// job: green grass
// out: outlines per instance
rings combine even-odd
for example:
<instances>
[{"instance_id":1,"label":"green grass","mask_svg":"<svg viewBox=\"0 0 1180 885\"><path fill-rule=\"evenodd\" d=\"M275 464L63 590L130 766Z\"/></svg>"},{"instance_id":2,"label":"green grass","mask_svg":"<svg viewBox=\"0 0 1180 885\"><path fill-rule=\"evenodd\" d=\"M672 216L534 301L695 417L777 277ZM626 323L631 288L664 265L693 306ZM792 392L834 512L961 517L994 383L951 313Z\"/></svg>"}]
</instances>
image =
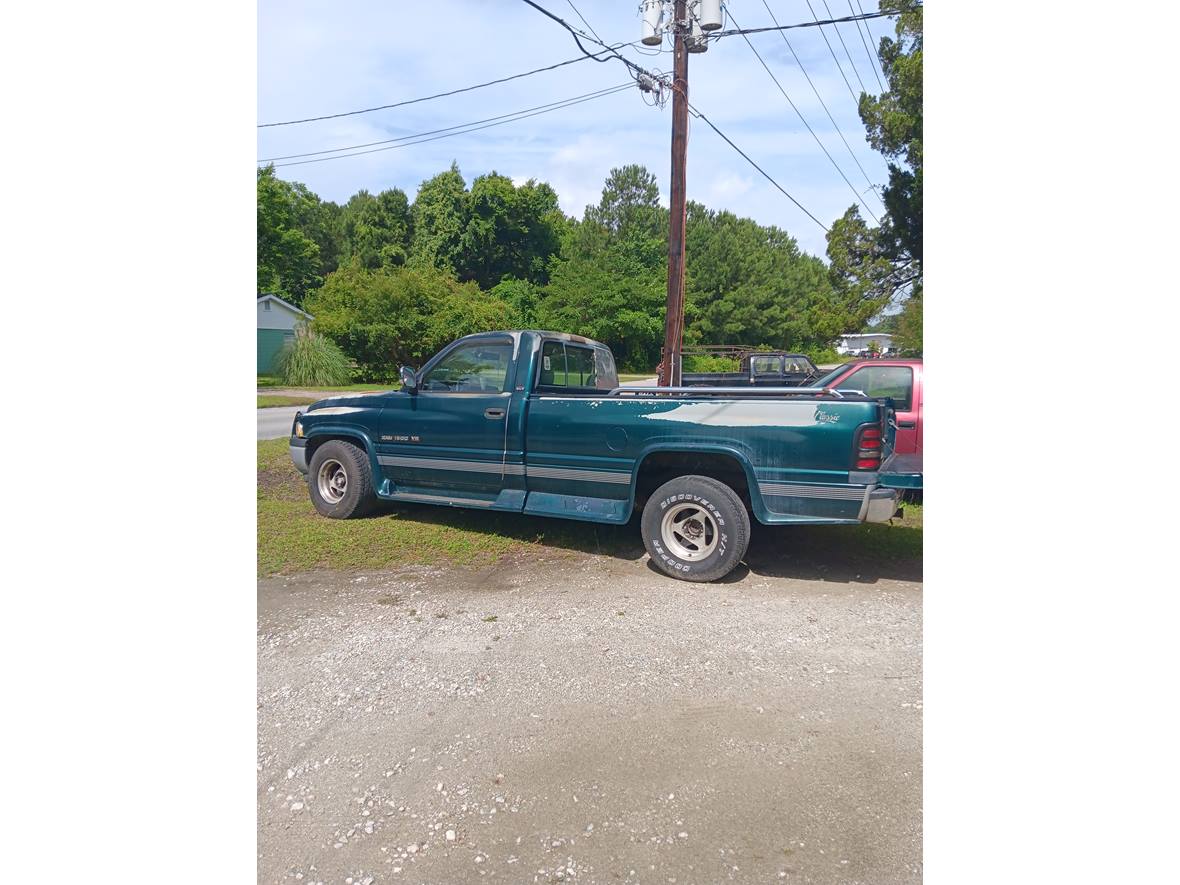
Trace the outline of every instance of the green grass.
<instances>
[{"instance_id":1,"label":"green grass","mask_svg":"<svg viewBox=\"0 0 1180 885\"><path fill-rule=\"evenodd\" d=\"M382 504L374 515L363 519L333 520L318 516L310 501L305 481L291 463L286 438L257 443L258 567L259 575L286 574L320 568L342 570L375 570L413 564L489 565L507 556L561 556L573 551L598 553L638 562L645 554L636 519L619 526L420 504ZM749 560L754 573L778 573L806 578L833 579L846 572L915 580L920 579L922 548L922 506L906 503L904 518L889 525L771 527L755 525Z\"/></svg>"},{"instance_id":2,"label":"green grass","mask_svg":"<svg viewBox=\"0 0 1180 885\"><path fill-rule=\"evenodd\" d=\"M625 527L592 525L504 513L493 513L427 505L382 505L375 515L364 519L332 520L319 516L311 504L304 479L290 462L287 439L258 442L258 574L286 574L318 568L349 570L373 570L411 564L488 564L510 554L553 548L551 553L572 550L611 552L637 559L644 553L637 534Z\"/></svg>"},{"instance_id":3,"label":"green grass","mask_svg":"<svg viewBox=\"0 0 1180 885\"><path fill-rule=\"evenodd\" d=\"M257 408L263 408L306 405L317 401L315 398L309 397L287 396L279 395L259 395L257 398Z\"/></svg>"},{"instance_id":4,"label":"green grass","mask_svg":"<svg viewBox=\"0 0 1180 885\"><path fill-rule=\"evenodd\" d=\"M618 376L620 382L628 382L648 379L656 376L654 369L652 372L643 374L627 373L620 373Z\"/></svg>"}]
</instances>

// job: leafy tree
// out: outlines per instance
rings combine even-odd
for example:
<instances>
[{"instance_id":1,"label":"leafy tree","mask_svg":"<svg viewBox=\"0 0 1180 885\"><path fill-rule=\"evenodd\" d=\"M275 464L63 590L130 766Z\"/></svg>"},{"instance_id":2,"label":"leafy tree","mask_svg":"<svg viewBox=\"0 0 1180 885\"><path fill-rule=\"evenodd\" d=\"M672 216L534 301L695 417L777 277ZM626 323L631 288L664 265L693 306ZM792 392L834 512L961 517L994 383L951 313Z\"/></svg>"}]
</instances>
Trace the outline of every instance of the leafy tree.
<instances>
[{"instance_id":1,"label":"leafy tree","mask_svg":"<svg viewBox=\"0 0 1180 885\"><path fill-rule=\"evenodd\" d=\"M314 197L303 185L296 187L276 177L273 165L269 165L257 171L257 286L259 292L275 293L295 304L301 304L309 291L319 284L320 247L300 226L301 219L305 219L314 211L311 202Z\"/></svg>"},{"instance_id":2,"label":"leafy tree","mask_svg":"<svg viewBox=\"0 0 1180 885\"><path fill-rule=\"evenodd\" d=\"M921 290L908 299L901 313L898 317L896 337L897 346L904 351L920 356L923 350L922 335L922 323L923 315Z\"/></svg>"},{"instance_id":3,"label":"leafy tree","mask_svg":"<svg viewBox=\"0 0 1180 885\"><path fill-rule=\"evenodd\" d=\"M748 218L740 218L729 212L712 212L697 202L689 203L686 236L686 325L694 343L735 343L790 348L821 346L833 337L830 313L834 308L826 269L819 259L801 252L795 240L776 226L765 227Z\"/></svg>"},{"instance_id":4,"label":"leafy tree","mask_svg":"<svg viewBox=\"0 0 1180 885\"><path fill-rule=\"evenodd\" d=\"M511 327L509 305L481 290L473 283L459 283L450 273L430 267L413 267L366 269L356 261L333 272L308 301L308 310L315 315L314 328L334 341L357 361L363 377L374 380L392 380L403 363L419 365L456 337L477 332Z\"/></svg>"},{"instance_id":5,"label":"leafy tree","mask_svg":"<svg viewBox=\"0 0 1180 885\"><path fill-rule=\"evenodd\" d=\"M883 9L900 12L896 26L896 39L882 38L877 52L890 88L877 97L862 93L859 111L866 128L870 144L889 160L889 181L883 196L887 211L881 232L881 247L892 260L914 260L919 266L922 259L922 212L923 44L922 7L913 0L884 0Z\"/></svg>"},{"instance_id":6,"label":"leafy tree","mask_svg":"<svg viewBox=\"0 0 1180 885\"><path fill-rule=\"evenodd\" d=\"M667 212L659 204L655 177L642 166L633 165L610 170L598 205L588 207L581 222L570 224L562 241L561 256L551 267L550 280L536 309L538 324L548 328L582 334L608 344L623 367L647 370L658 361L663 334L666 288L666 248Z\"/></svg>"},{"instance_id":7,"label":"leafy tree","mask_svg":"<svg viewBox=\"0 0 1180 885\"><path fill-rule=\"evenodd\" d=\"M833 224L827 240L833 283L854 304L862 308L875 306L878 312L890 303L917 296L913 309L920 309L922 284L922 59L923 45L922 6L914 0L883 0L881 9L899 12L894 39L883 37L877 53L890 87L878 97L862 95L859 110L871 145L888 159L889 181L882 196L887 210L878 229L868 229L854 206Z\"/></svg>"},{"instance_id":8,"label":"leafy tree","mask_svg":"<svg viewBox=\"0 0 1180 885\"><path fill-rule=\"evenodd\" d=\"M547 280L547 265L559 247L559 219L565 220L559 211L557 195L549 185L531 179L518 189L508 177L493 172L475 179L467 199L465 227L460 242L457 272L460 279L473 279L486 289L507 277L543 283Z\"/></svg>"},{"instance_id":9,"label":"leafy tree","mask_svg":"<svg viewBox=\"0 0 1180 885\"><path fill-rule=\"evenodd\" d=\"M582 235L578 243L584 253L610 247L618 248L647 267L667 266L668 211L659 205L659 191L655 176L641 165L632 164L619 168L612 168L606 180L598 207L587 207L582 226Z\"/></svg>"},{"instance_id":10,"label":"leafy tree","mask_svg":"<svg viewBox=\"0 0 1180 885\"><path fill-rule=\"evenodd\" d=\"M451 271L455 270L466 220L466 185L457 165L453 162L450 169L433 177L422 183L411 210L412 230L410 249L410 262L417 266L428 266Z\"/></svg>"},{"instance_id":11,"label":"leafy tree","mask_svg":"<svg viewBox=\"0 0 1180 885\"><path fill-rule=\"evenodd\" d=\"M347 256L365 268L396 267L406 263L410 245L411 217L407 195L397 187L382 192L375 197L363 190L352 197L342 210L341 226Z\"/></svg>"},{"instance_id":12,"label":"leafy tree","mask_svg":"<svg viewBox=\"0 0 1180 885\"><path fill-rule=\"evenodd\" d=\"M490 290L490 295L506 303L511 311L511 325L515 328L537 328L537 307L542 295L542 287L525 280L506 278Z\"/></svg>"},{"instance_id":13,"label":"leafy tree","mask_svg":"<svg viewBox=\"0 0 1180 885\"><path fill-rule=\"evenodd\" d=\"M545 328L585 335L609 345L621 367L647 370L657 362L662 342L665 305L666 276L640 263L616 248L596 257L576 255L555 265L544 296L537 308L538 324Z\"/></svg>"}]
</instances>

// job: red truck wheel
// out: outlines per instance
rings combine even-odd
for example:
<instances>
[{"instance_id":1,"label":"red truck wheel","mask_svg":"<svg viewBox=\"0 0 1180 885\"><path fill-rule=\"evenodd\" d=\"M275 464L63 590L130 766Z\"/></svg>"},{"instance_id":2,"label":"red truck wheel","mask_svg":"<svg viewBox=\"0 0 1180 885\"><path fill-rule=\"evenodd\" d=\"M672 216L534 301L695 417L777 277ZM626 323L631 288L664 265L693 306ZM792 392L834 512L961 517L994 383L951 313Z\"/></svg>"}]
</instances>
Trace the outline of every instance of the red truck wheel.
<instances>
[{"instance_id":1,"label":"red truck wheel","mask_svg":"<svg viewBox=\"0 0 1180 885\"><path fill-rule=\"evenodd\" d=\"M696 475L685 475L672 480L659 487L648 500L642 515L642 537L651 560L660 570L677 579L698 582L714 581L724 577L738 565L747 550L750 532L749 516L741 499L728 485L712 478Z\"/></svg>"}]
</instances>

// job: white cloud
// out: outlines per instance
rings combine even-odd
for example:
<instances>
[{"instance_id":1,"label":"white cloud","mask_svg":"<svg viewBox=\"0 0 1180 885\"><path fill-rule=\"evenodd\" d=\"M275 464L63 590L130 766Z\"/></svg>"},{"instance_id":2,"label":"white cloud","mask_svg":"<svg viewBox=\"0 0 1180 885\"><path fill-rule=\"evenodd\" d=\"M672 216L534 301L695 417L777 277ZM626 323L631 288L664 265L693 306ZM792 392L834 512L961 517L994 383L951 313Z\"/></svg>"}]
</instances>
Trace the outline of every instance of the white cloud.
<instances>
[{"instance_id":1,"label":"white cloud","mask_svg":"<svg viewBox=\"0 0 1180 885\"><path fill-rule=\"evenodd\" d=\"M481 82L576 57L579 51L559 26L523 4L448 0L413 5L354 0L327 5L309 0L259 0L259 121L282 120L387 104ZM598 202L603 180L613 166L640 162L655 174L667 204L670 110L646 107L637 91L629 91L464 135L349 158L278 169L281 176L303 182L326 199L343 201L356 191L401 187L412 198L421 182L457 161L467 181L494 169L520 182L534 177L552 184L566 213L580 217L586 205ZM740 37L724 39L690 60L690 101L826 225L856 199ZM546 104L627 81L622 64L585 61L491 87L375 113L301 125L259 129L259 158L365 143L446 127ZM700 120L691 120L688 163L688 197L787 229L807 251L824 254L824 233ZM854 102L815 29L791 32L790 40L860 162L877 184L885 181L885 162L867 146ZM767 33L751 38L808 122L857 189L868 187L780 37ZM640 26L631 0L579 0L579 9L607 42L637 40ZM630 57L647 68L670 70L670 54L647 57L631 52ZM740 17L745 28L770 24L755 4ZM872 196L864 197L877 212L881 204Z\"/></svg>"}]
</instances>

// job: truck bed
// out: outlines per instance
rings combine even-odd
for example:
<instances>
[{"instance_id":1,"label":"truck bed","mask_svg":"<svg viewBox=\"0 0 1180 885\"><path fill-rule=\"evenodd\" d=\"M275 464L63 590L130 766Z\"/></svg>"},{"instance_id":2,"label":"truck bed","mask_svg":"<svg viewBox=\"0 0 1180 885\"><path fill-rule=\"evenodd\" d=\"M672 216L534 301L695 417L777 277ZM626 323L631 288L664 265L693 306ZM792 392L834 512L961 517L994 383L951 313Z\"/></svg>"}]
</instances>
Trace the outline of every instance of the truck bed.
<instances>
[{"instance_id":1,"label":"truck bed","mask_svg":"<svg viewBox=\"0 0 1180 885\"><path fill-rule=\"evenodd\" d=\"M734 373L692 373L682 374L682 384L686 386L703 387L726 386L785 386L789 387L800 386L806 381L808 376L802 375L773 375L755 376L752 380L747 373L736 372Z\"/></svg>"}]
</instances>

